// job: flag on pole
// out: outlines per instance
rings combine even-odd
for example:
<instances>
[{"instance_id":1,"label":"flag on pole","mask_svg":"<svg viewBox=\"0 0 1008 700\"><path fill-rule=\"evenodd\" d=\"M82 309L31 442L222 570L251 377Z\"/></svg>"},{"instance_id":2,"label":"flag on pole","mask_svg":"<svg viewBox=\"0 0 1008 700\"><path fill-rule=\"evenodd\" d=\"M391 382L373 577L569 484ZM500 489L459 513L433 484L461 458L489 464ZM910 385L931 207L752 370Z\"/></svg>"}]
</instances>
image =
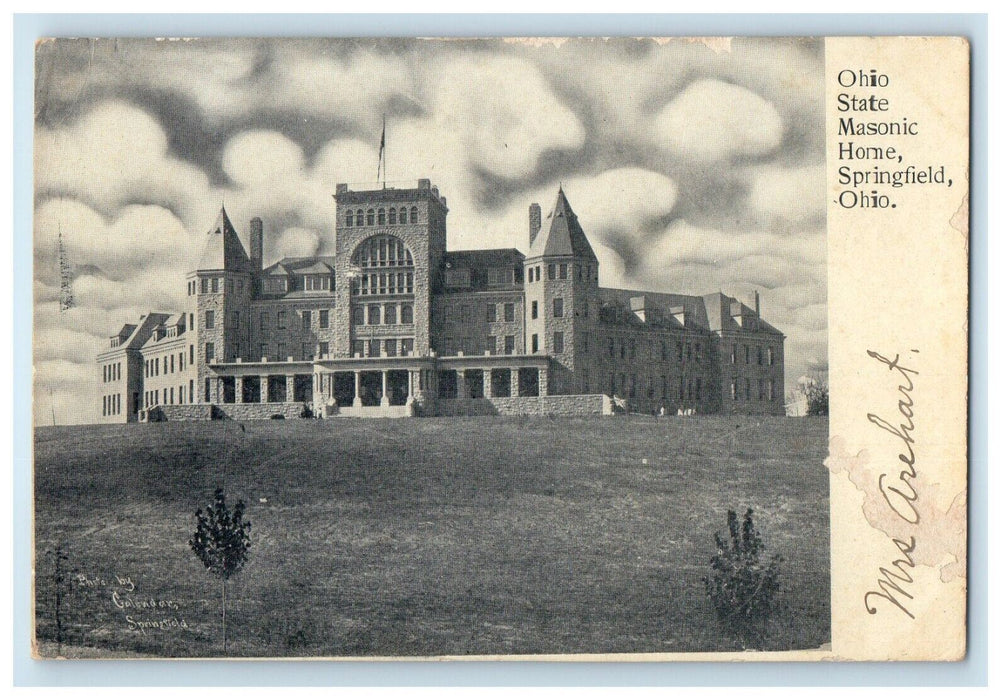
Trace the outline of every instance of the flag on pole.
<instances>
[{"instance_id":1,"label":"flag on pole","mask_svg":"<svg viewBox=\"0 0 1008 700\"><path fill-rule=\"evenodd\" d=\"M385 142L385 118L383 114L383 124L380 142L379 150L378 169L376 181L381 181L381 176L382 164L384 156Z\"/></svg>"}]
</instances>

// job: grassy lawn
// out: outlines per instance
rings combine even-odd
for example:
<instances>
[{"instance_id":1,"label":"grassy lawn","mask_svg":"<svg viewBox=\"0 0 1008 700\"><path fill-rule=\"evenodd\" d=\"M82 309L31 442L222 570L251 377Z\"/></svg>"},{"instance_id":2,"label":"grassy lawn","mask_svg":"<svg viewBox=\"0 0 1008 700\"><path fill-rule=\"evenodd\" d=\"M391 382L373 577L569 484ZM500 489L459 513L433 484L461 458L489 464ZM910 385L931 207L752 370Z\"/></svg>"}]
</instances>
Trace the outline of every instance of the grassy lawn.
<instances>
[{"instance_id":1,"label":"grassy lawn","mask_svg":"<svg viewBox=\"0 0 1008 700\"><path fill-rule=\"evenodd\" d=\"M829 642L829 529L826 420L785 418L635 418L470 418L391 420L268 421L241 425L231 422L37 428L35 438L36 477L37 628L42 653L55 653L52 565L44 553L58 544L68 552L67 566L95 583L85 587L75 579L61 607L64 635L74 654L198 656L220 655L220 590L188 548L196 508L208 504L216 485L224 486L229 503L242 498L252 525L252 547L246 568L228 586L229 654L242 656L393 655L702 651L738 649L738 641L718 624L702 590L716 530L725 531L726 509L752 507L769 553L783 554L782 596L787 607L766 628L772 649L813 648ZM133 600L171 601L178 609L120 609L111 598L114 591ZM184 619L186 628L136 629L126 617L136 620ZM133 580L133 593L116 584L115 575Z\"/></svg>"}]
</instances>

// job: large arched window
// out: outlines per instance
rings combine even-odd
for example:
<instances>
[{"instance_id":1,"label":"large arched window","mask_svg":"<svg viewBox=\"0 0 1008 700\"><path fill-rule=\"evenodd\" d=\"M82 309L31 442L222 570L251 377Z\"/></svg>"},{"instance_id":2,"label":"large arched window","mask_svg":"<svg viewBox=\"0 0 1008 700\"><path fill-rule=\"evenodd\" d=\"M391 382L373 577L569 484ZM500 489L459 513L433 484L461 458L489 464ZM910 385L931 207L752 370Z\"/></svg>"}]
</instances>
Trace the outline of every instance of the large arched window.
<instances>
[{"instance_id":1,"label":"large arched window","mask_svg":"<svg viewBox=\"0 0 1008 700\"><path fill-rule=\"evenodd\" d=\"M398 237L385 235L375 235L363 241L352 256L352 263L361 273L353 279L352 291L353 295L412 295L414 278L413 269L414 265L412 253Z\"/></svg>"}]
</instances>

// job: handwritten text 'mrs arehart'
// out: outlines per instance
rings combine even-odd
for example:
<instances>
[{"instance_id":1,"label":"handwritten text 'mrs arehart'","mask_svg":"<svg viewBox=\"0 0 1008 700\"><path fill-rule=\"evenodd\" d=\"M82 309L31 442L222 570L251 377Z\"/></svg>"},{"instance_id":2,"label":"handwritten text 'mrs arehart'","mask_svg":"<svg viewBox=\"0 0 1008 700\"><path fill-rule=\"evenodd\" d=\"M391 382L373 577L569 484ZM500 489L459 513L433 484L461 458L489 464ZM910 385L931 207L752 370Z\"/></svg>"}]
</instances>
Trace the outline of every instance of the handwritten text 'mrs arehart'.
<instances>
[{"instance_id":1,"label":"handwritten text 'mrs arehart'","mask_svg":"<svg viewBox=\"0 0 1008 700\"><path fill-rule=\"evenodd\" d=\"M868 356L880 363L890 371L898 373L897 408L900 416L890 421L874 413L868 413L867 418L873 425L897 438L900 446L897 459L901 463L898 476L893 476L887 472L879 474L878 489L887 506L902 520L911 525L919 525L920 515L916 505L918 492L914 485L917 475L913 433L915 429L913 406L914 378L920 373L901 360L899 354L890 359L875 351L867 350ZM868 613L874 615L879 609L872 603L885 602L892 605L911 619L916 619L907 606L913 597L909 589L913 581L912 570L915 566L912 555L917 545L915 536L910 536L907 541L893 536L892 542L900 554L891 563L891 568L880 567L877 587L864 594L864 604Z\"/></svg>"}]
</instances>

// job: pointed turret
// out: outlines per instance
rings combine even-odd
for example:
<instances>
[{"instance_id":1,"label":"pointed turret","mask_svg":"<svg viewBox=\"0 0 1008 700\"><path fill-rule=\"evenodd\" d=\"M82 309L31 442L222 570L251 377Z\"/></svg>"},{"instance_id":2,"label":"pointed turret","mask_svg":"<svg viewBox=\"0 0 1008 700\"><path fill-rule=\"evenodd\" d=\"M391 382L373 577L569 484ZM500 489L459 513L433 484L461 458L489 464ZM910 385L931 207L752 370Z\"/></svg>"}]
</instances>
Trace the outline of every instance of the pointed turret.
<instances>
[{"instance_id":1,"label":"pointed turret","mask_svg":"<svg viewBox=\"0 0 1008 700\"><path fill-rule=\"evenodd\" d=\"M198 270L224 270L246 272L250 270L250 261L245 249L223 206L213 227L208 231L204 248L197 267Z\"/></svg>"},{"instance_id":2,"label":"pointed turret","mask_svg":"<svg viewBox=\"0 0 1008 700\"><path fill-rule=\"evenodd\" d=\"M546 256L574 256L598 260L561 186L553 209L542 224L541 229L534 238L529 255L530 258Z\"/></svg>"}]
</instances>

